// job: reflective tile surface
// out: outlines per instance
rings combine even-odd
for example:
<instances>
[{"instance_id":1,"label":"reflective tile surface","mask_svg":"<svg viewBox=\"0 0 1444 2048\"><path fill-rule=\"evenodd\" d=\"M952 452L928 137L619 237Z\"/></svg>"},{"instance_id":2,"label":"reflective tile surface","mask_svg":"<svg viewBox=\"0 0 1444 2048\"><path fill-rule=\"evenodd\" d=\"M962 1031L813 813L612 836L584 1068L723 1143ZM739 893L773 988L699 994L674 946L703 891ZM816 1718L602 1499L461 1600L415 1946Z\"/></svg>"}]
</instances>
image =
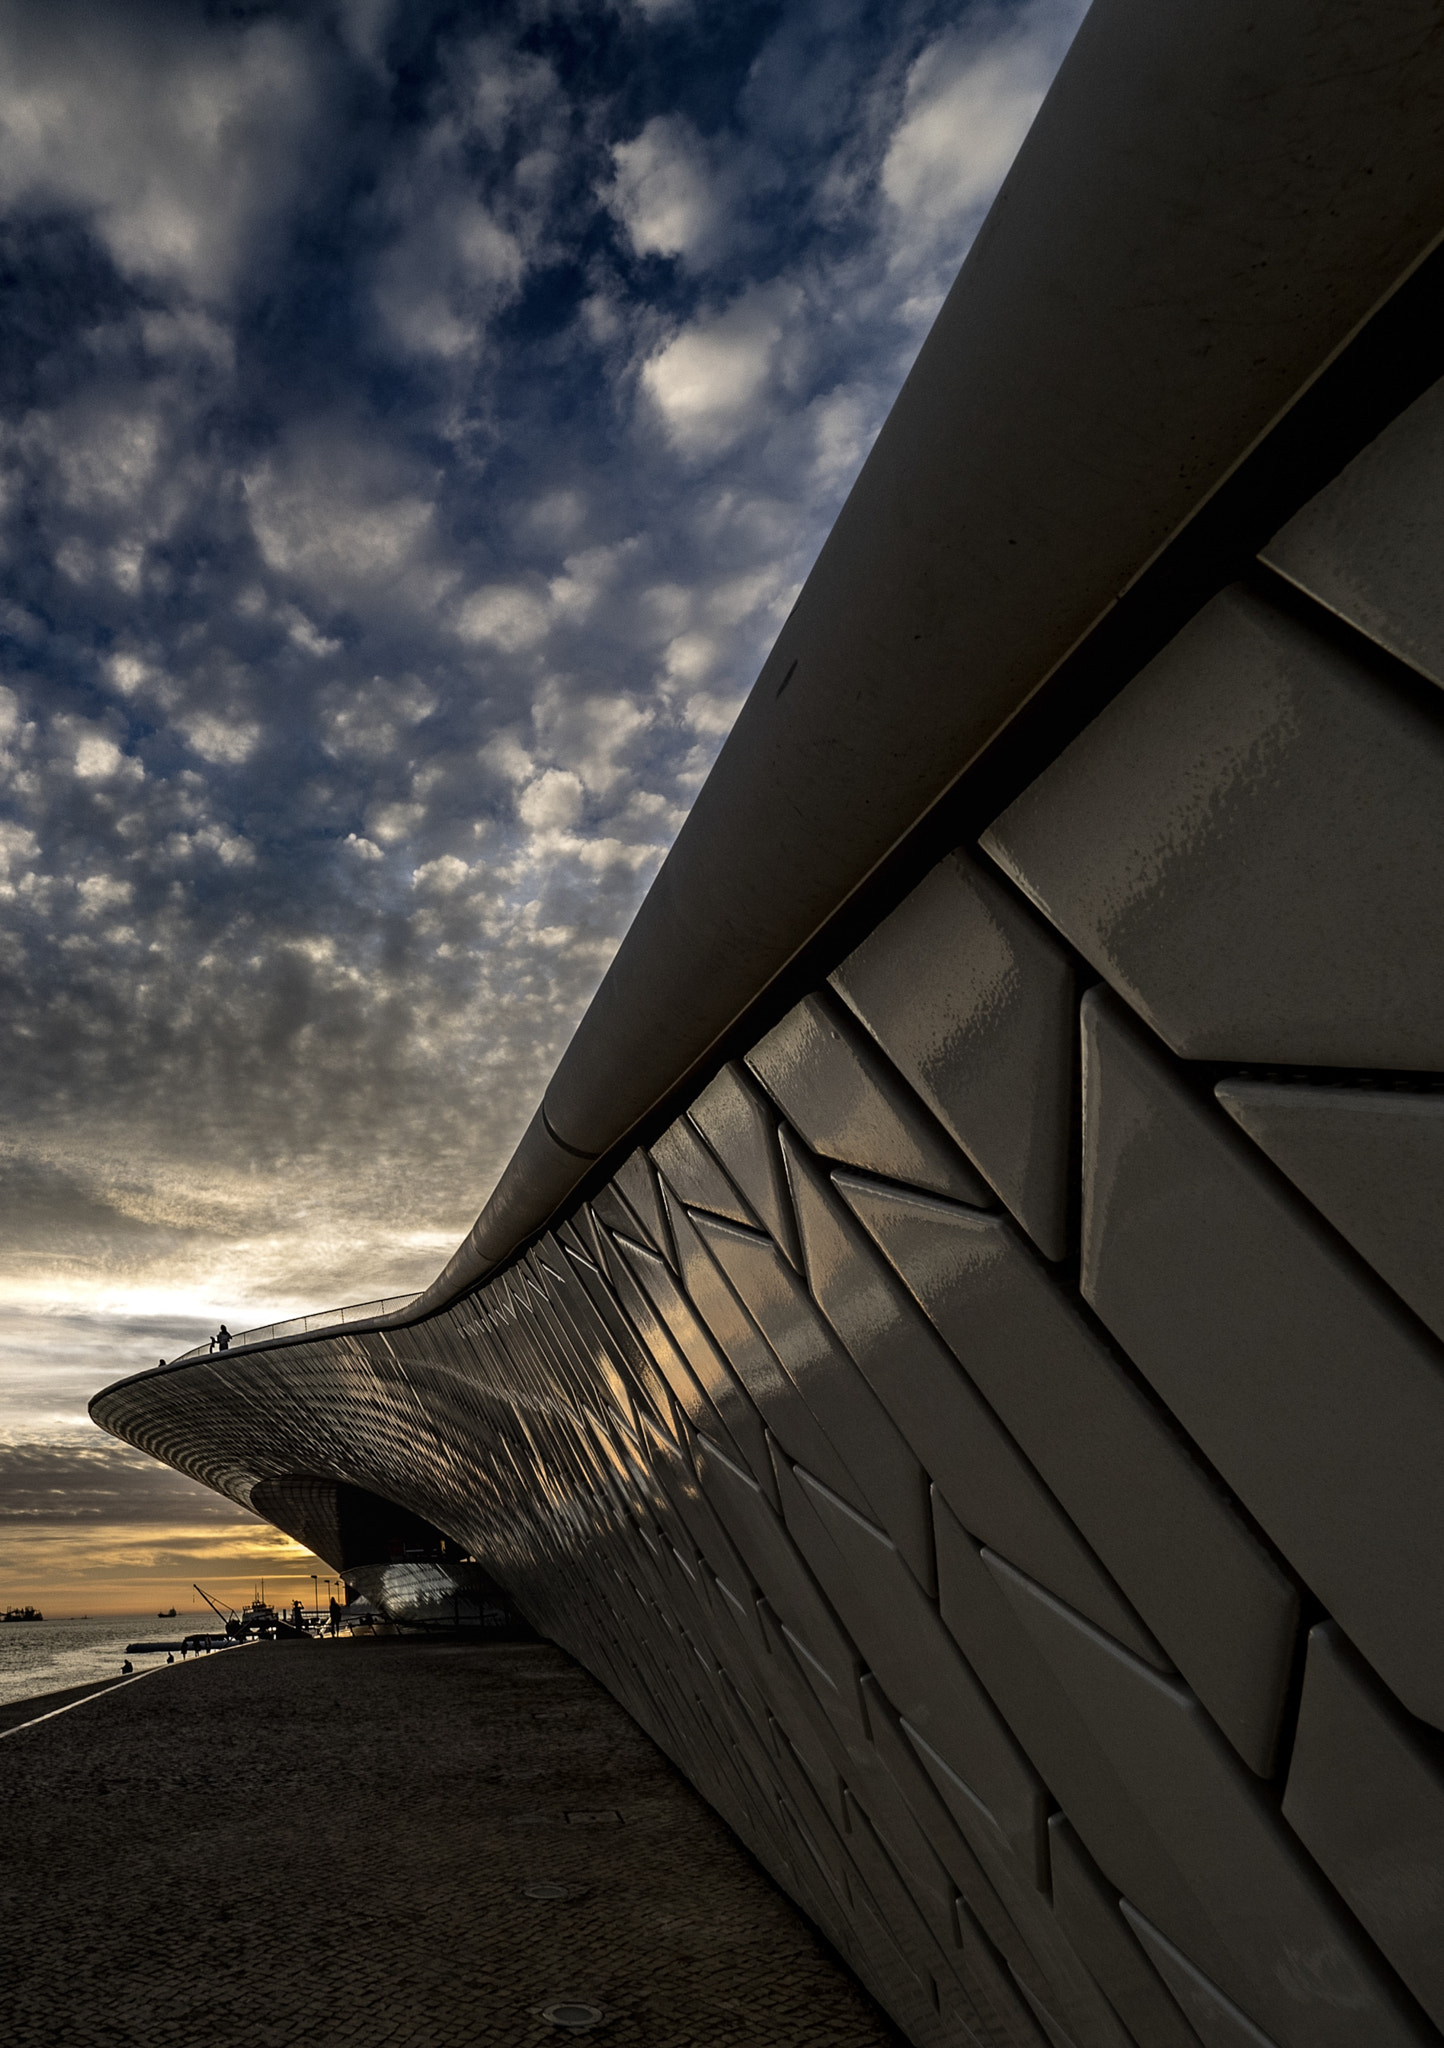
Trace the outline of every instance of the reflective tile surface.
<instances>
[{"instance_id":1,"label":"reflective tile surface","mask_svg":"<svg viewBox=\"0 0 1444 2048\"><path fill-rule=\"evenodd\" d=\"M1409 605L1409 553L1444 498L1444 438L1384 442L1281 536L1256 579L1216 596L972 844L952 853L603 1188L480 1290L424 1324L229 1353L119 1384L95 1406L104 1424L239 1501L278 1501L277 1481L347 1482L424 1518L491 1573L530 1621L584 1663L670 1755L917 2043L974 2048L1392 2048L1441 2041L1444 1939L1444 1120L1444 696L1402 674L1397 656L1432 669L1437 601Z\"/></svg>"}]
</instances>

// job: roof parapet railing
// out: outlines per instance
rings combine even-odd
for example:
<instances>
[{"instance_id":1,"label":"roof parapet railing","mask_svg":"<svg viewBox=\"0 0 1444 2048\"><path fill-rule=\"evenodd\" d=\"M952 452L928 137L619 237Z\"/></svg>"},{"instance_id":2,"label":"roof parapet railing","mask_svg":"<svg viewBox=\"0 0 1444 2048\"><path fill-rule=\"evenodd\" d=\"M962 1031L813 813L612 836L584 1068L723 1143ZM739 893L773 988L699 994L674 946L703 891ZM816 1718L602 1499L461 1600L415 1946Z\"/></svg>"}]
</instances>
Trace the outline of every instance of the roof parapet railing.
<instances>
[{"instance_id":1,"label":"roof parapet railing","mask_svg":"<svg viewBox=\"0 0 1444 2048\"><path fill-rule=\"evenodd\" d=\"M285 1337L307 1334L379 1318L404 1311L420 1298L420 1291L400 1296L380 1299L301 1316L233 1334L227 1349L236 1349ZM220 1354L213 1338L167 1361L171 1366Z\"/></svg>"}]
</instances>

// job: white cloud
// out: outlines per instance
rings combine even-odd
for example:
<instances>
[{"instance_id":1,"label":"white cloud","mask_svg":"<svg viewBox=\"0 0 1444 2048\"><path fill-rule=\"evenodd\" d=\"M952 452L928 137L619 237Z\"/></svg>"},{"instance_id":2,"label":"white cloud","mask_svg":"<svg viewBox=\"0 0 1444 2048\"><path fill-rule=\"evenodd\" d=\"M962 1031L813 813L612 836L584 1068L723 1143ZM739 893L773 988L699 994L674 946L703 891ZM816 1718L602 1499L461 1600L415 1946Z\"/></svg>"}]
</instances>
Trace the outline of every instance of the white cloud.
<instances>
[{"instance_id":1,"label":"white cloud","mask_svg":"<svg viewBox=\"0 0 1444 2048\"><path fill-rule=\"evenodd\" d=\"M706 148L693 125L681 115L661 115L650 120L634 140L616 145L612 151L615 179L606 197L638 253L671 256L696 255L714 240L728 195L708 165Z\"/></svg>"},{"instance_id":2,"label":"white cloud","mask_svg":"<svg viewBox=\"0 0 1444 2048\"><path fill-rule=\"evenodd\" d=\"M338 0L336 12L338 29L351 52L383 75L382 51L395 9L396 0Z\"/></svg>"},{"instance_id":3,"label":"white cloud","mask_svg":"<svg viewBox=\"0 0 1444 2048\"><path fill-rule=\"evenodd\" d=\"M253 754L262 736L261 726L254 721L230 719L216 712L196 711L178 717L175 722L194 752L214 765L239 766Z\"/></svg>"},{"instance_id":4,"label":"white cloud","mask_svg":"<svg viewBox=\"0 0 1444 2048\"><path fill-rule=\"evenodd\" d=\"M851 385L827 394L813 403L809 414L815 452L813 470L820 486L850 481L861 464L881 422L875 393Z\"/></svg>"},{"instance_id":5,"label":"white cloud","mask_svg":"<svg viewBox=\"0 0 1444 2048\"><path fill-rule=\"evenodd\" d=\"M204 309L193 305L183 305L175 309L146 311L140 317L140 330L147 350L152 356L170 360L204 358L221 371L231 371L235 362L235 340L229 329Z\"/></svg>"},{"instance_id":6,"label":"white cloud","mask_svg":"<svg viewBox=\"0 0 1444 2048\"><path fill-rule=\"evenodd\" d=\"M576 775L590 796L612 798L627 772L621 758L634 741L652 727L655 715L652 707L634 696L617 692L580 693L551 680L538 692L531 713L540 752Z\"/></svg>"},{"instance_id":7,"label":"white cloud","mask_svg":"<svg viewBox=\"0 0 1444 2048\"><path fill-rule=\"evenodd\" d=\"M538 596L523 585L491 585L474 592L458 608L455 628L458 638L471 645L491 644L506 653L515 653L534 645L546 636L549 624L547 607Z\"/></svg>"},{"instance_id":8,"label":"white cloud","mask_svg":"<svg viewBox=\"0 0 1444 2048\"><path fill-rule=\"evenodd\" d=\"M545 771L520 794L517 800L518 813L524 823L535 829L566 829L576 822L582 808L583 790L580 778L572 772L553 768Z\"/></svg>"},{"instance_id":9,"label":"white cloud","mask_svg":"<svg viewBox=\"0 0 1444 2048\"><path fill-rule=\"evenodd\" d=\"M303 652L318 659L331 657L341 651L343 643L340 639L325 636L306 615L295 606L284 606L281 613L291 643Z\"/></svg>"},{"instance_id":10,"label":"white cloud","mask_svg":"<svg viewBox=\"0 0 1444 2048\"><path fill-rule=\"evenodd\" d=\"M514 733L504 731L494 735L478 751L479 760L507 781L517 785L526 781L534 774L535 763Z\"/></svg>"},{"instance_id":11,"label":"white cloud","mask_svg":"<svg viewBox=\"0 0 1444 2048\"><path fill-rule=\"evenodd\" d=\"M436 695L413 677L389 678L374 676L365 684L336 684L326 694L319 708L321 729L326 750L336 756L355 756L379 761L394 755L408 734L436 709Z\"/></svg>"},{"instance_id":12,"label":"white cloud","mask_svg":"<svg viewBox=\"0 0 1444 2048\"><path fill-rule=\"evenodd\" d=\"M412 146L391 166L376 203L392 234L373 271L372 296L383 334L400 353L455 365L464 379L483 353L489 322L516 300L531 262L543 246L552 187L566 159L571 112L548 63L513 48L501 37L484 34L459 50L433 94L430 121L415 130ZM531 145L517 150L507 176L479 191L478 159L494 159L518 136Z\"/></svg>"},{"instance_id":13,"label":"white cloud","mask_svg":"<svg viewBox=\"0 0 1444 2048\"><path fill-rule=\"evenodd\" d=\"M367 813L366 824L369 837L384 847L399 844L412 834L425 815L425 808L422 804L393 801L373 806Z\"/></svg>"},{"instance_id":14,"label":"white cloud","mask_svg":"<svg viewBox=\"0 0 1444 2048\"><path fill-rule=\"evenodd\" d=\"M131 901L134 894L133 885L116 876L101 874L82 879L77 885L77 892L81 900L84 915L88 917L103 916Z\"/></svg>"},{"instance_id":15,"label":"white cloud","mask_svg":"<svg viewBox=\"0 0 1444 2048\"><path fill-rule=\"evenodd\" d=\"M552 578L548 587L548 594L556 615L574 625L587 619L607 593L614 589L641 544L636 537L615 545L594 547L566 556L561 574Z\"/></svg>"},{"instance_id":16,"label":"white cloud","mask_svg":"<svg viewBox=\"0 0 1444 2048\"><path fill-rule=\"evenodd\" d=\"M708 692L694 692L686 698L683 708L688 724L695 733L706 738L721 740L730 731L746 695L745 691L735 694L721 695Z\"/></svg>"},{"instance_id":17,"label":"white cloud","mask_svg":"<svg viewBox=\"0 0 1444 2048\"><path fill-rule=\"evenodd\" d=\"M96 573L95 552L77 537L71 536L55 552L55 565L72 582L83 585L91 581Z\"/></svg>"},{"instance_id":18,"label":"white cloud","mask_svg":"<svg viewBox=\"0 0 1444 2048\"><path fill-rule=\"evenodd\" d=\"M501 38L482 34L467 49L458 71L456 96L460 135L478 139L491 151L502 148L509 126L520 125L534 141L558 120L565 122L567 106L559 97L556 76L543 58L516 50Z\"/></svg>"},{"instance_id":19,"label":"white cloud","mask_svg":"<svg viewBox=\"0 0 1444 2048\"><path fill-rule=\"evenodd\" d=\"M128 763L120 747L108 735L92 730L78 733L73 756L76 775L83 781L99 782L111 779L127 766L139 769L140 763Z\"/></svg>"},{"instance_id":20,"label":"white cloud","mask_svg":"<svg viewBox=\"0 0 1444 2048\"><path fill-rule=\"evenodd\" d=\"M555 545L565 544L583 528L588 509L586 496L573 485L546 492L527 509L525 523L530 532L540 540Z\"/></svg>"},{"instance_id":21,"label":"white cloud","mask_svg":"<svg viewBox=\"0 0 1444 2048\"><path fill-rule=\"evenodd\" d=\"M494 314L516 298L525 270L525 255L517 236L499 223L475 198L458 196L433 209L425 207L381 259L376 286L376 304L388 331L405 352L454 360L477 352L487 322Z\"/></svg>"},{"instance_id":22,"label":"white cloud","mask_svg":"<svg viewBox=\"0 0 1444 2048\"><path fill-rule=\"evenodd\" d=\"M467 881L472 872L468 864L456 856L447 854L425 863L413 871L411 878L412 889L428 889L442 895L452 895Z\"/></svg>"},{"instance_id":23,"label":"white cloud","mask_svg":"<svg viewBox=\"0 0 1444 2048\"><path fill-rule=\"evenodd\" d=\"M668 644L664 659L666 672L670 678L686 682L695 682L704 679L722 656L723 649L716 638L710 634L694 631L679 635Z\"/></svg>"},{"instance_id":24,"label":"white cloud","mask_svg":"<svg viewBox=\"0 0 1444 2048\"><path fill-rule=\"evenodd\" d=\"M89 512L122 512L134 506L154 477L161 445L161 423L155 411L147 405L103 402L78 405L67 412L32 416L23 437L31 453L51 464L60 502L74 510Z\"/></svg>"},{"instance_id":25,"label":"white cloud","mask_svg":"<svg viewBox=\"0 0 1444 2048\"><path fill-rule=\"evenodd\" d=\"M181 25L167 35L137 33L125 10L85 9L56 0L42 9L12 0L0 12L0 205L73 206L87 213L121 269L137 277L175 282L202 297L224 293L263 220L290 197L299 168L299 150L316 110L311 58L302 36L267 20L220 35Z\"/></svg>"},{"instance_id":26,"label":"white cloud","mask_svg":"<svg viewBox=\"0 0 1444 2048\"><path fill-rule=\"evenodd\" d=\"M684 455L714 455L725 451L765 415L764 400L787 324L800 310L799 293L782 286L746 292L720 315L700 317L663 346L644 364L641 383L661 416L669 440Z\"/></svg>"},{"instance_id":27,"label":"white cloud","mask_svg":"<svg viewBox=\"0 0 1444 2048\"><path fill-rule=\"evenodd\" d=\"M901 252L904 261L915 260L922 245L962 223L990 202L1017 152L1083 10L1074 0L1036 0L1019 14L986 16L939 37L920 55L909 72L904 113L888 147L881 171L882 190L903 217ZM988 40L979 33L990 25L995 33ZM953 265L962 251L952 247Z\"/></svg>"},{"instance_id":28,"label":"white cloud","mask_svg":"<svg viewBox=\"0 0 1444 2048\"><path fill-rule=\"evenodd\" d=\"M168 852L178 860L190 860L198 853L215 855L225 867L236 869L254 866L256 859L255 848L244 838L218 822L214 821L200 825L195 831L172 833L166 843Z\"/></svg>"},{"instance_id":29,"label":"white cloud","mask_svg":"<svg viewBox=\"0 0 1444 2048\"><path fill-rule=\"evenodd\" d=\"M434 503L384 448L370 447L338 425L304 432L245 479L246 498L261 555L270 567L312 587L321 596L361 603L369 596L394 596L397 584L406 577L418 603L438 594L436 577L416 574L426 566L433 545Z\"/></svg>"},{"instance_id":30,"label":"white cloud","mask_svg":"<svg viewBox=\"0 0 1444 2048\"><path fill-rule=\"evenodd\" d=\"M35 861L39 853L39 845L34 832L13 820L0 819L0 883L8 884L16 868L24 867Z\"/></svg>"},{"instance_id":31,"label":"white cloud","mask_svg":"<svg viewBox=\"0 0 1444 2048\"><path fill-rule=\"evenodd\" d=\"M651 842L643 843L624 841L614 836L603 836L593 839L568 842L561 850L573 855L583 867L599 873L613 867L638 872L658 861L665 849Z\"/></svg>"}]
</instances>

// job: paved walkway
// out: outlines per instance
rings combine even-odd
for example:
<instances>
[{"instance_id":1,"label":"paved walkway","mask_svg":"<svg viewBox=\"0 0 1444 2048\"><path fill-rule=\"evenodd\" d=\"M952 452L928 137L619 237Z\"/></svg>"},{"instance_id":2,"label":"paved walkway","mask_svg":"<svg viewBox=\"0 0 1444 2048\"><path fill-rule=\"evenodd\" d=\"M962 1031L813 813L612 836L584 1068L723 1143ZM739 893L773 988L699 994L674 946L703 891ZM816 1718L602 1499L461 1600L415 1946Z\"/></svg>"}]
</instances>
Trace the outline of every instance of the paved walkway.
<instances>
[{"instance_id":1,"label":"paved walkway","mask_svg":"<svg viewBox=\"0 0 1444 2048\"><path fill-rule=\"evenodd\" d=\"M6 2048L334 2048L535 2048L575 2037L617 2048L897 2048L900 2038L817 1936L643 1734L580 1668L551 1646L481 1646L381 1640L250 1648L167 1669L0 1740L0 1930ZM539 2015L560 2000L601 2008L605 2023L573 2037ZM527 1896L535 1884L566 1887L564 1899Z\"/></svg>"}]
</instances>

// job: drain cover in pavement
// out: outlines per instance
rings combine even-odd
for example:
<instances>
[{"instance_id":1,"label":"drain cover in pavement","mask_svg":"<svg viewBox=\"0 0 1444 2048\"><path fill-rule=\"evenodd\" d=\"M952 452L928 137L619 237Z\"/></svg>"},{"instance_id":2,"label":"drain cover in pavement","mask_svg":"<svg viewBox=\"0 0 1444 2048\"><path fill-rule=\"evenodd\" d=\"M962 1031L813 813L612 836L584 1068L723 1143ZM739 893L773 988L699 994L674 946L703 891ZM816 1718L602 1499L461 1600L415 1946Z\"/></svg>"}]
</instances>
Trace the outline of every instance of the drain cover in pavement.
<instances>
[{"instance_id":1,"label":"drain cover in pavement","mask_svg":"<svg viewBox=\"0 0 1444 2048\"><path fill-rule=\"evenodd\" d=\"M537 1900L564 1900L573 1896L573 1889L563 1884L548 1882L539 1882L524 1887L525 1896Z\"/></svg>"},{"instance_id":2,"label":"drain cover in pavement","mask_svg":"<svg viewBox=\"0 0 1444 2048\"><path fill-rule=\"evenodd\" d=\"M576 2002L565 2001L550 2005L542 2009L540 2016L554 2026L568 2030L580 2032L593 2028L603 2020L605 2016L601 2008Z\"/></svg>"}]
</instances>

